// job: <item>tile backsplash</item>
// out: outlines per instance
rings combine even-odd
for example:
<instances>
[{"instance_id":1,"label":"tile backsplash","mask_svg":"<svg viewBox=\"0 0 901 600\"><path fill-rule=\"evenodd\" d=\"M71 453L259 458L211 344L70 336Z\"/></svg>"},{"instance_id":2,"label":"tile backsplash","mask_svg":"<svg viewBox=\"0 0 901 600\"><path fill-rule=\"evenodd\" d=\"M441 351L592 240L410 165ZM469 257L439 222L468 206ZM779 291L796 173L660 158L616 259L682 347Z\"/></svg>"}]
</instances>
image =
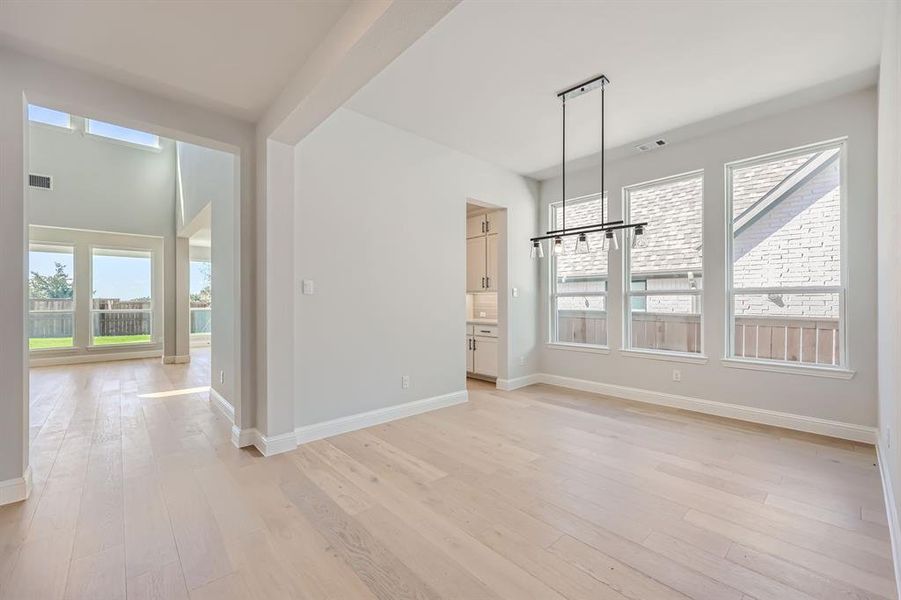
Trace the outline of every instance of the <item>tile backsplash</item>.
<instances>
[{"instance_id":1,"label":"tile backsplash","mask_svg":"<svg viewBox=\"0 0 901 600\"><path fill-rule=\"evenodd\" d=\"M497 293L474 293L472 294L467 294L467 302L468 318L484 318L496 320L498 318L497 297Z\"/></svg>"}]
</instances>

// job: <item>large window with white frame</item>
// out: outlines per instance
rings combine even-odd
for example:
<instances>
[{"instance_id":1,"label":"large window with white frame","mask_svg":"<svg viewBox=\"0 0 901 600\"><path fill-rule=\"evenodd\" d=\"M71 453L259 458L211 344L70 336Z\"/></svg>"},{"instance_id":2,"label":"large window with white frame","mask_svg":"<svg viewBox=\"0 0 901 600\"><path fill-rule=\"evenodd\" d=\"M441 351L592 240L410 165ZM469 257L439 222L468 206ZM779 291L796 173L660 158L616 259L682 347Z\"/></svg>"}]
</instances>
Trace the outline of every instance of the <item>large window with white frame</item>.
<instances>
[{"instance_id":1,"label":"large window with white frame","mask_svg":"<svg viewBox=\"0 0 901 600\"><path fill-rule=\"evenodd\" d=\"M839 140L729 164L726 168L727 194L728 289L729 331L728 355L738 359L836 368L848 366L845 344L845 294L842 258L844 141Z\"/></svg>"},{"instance_id":2,"label":"large window with white frame","mask_svg":"<svg viewBox=\"0 0 901 600\"><path fill-rule=\"evenodd\" d=\"M697 354L702 353L702 250L703 172L694 172L631 186L624 189L624 206L627 223L648 222L642 236L622 232L626 287L624 348L646 351Z\"/></svg>"},{"instance_id":3,"label":"large window with white frame","mask_svg":"<svg viewBox=\"0 0 901 600\"><path fill-rule=\"evenodd\" d=\"M608 253L603 247L603 236L600 232L586 235L590 252L577 254L574 250L575 237L564 239L566 251L561 255L552 255L550 263L550 306L551 310L550 327L550 341L554 343L575 344L600 347L607 347L607 301ZM566 228L572 228L601 223L601 203L599 193L567 201L566 208ZM550 204L550 215L551 229L563 229L562 202Z\"/></svg>"},{"instance_id":4,"label":"large window with white frame","mask_svg":"<svg viewBox=\"0 0 901 600\"><path fill-rule=\"evenodd\" d=\"M150 343L152 339L152 316L153 312L152 283L152 255L151 251L93 247L92 252L92 344L96 346L141 343Z\"/></svg>"}]
</instances>

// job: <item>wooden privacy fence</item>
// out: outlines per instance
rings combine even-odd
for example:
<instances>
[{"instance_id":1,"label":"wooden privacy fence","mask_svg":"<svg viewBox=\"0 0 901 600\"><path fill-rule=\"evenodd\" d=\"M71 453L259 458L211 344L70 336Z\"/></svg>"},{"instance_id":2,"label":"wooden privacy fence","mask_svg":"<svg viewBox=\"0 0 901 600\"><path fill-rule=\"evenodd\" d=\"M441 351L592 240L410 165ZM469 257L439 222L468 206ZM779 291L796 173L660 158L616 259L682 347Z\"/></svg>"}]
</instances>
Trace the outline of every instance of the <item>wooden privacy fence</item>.
<instances>
[{"instance_id":1,"label":"wooden privacy fence","mask_svg":"<svg viewBox=\"0 0 901 600\"><path fill-rule=\"evenodd\" d=\"M143 335L151 335L151 311L119 311L117 312L93 312L94 326L93 333L94 337Z\"/></svg>"},{"instance_id":2,"label":"wooden privacy fence","mask_svg":"<svg viewBox=\"0 0 901 600\"><path fill-rule=\"evenodd\" d=\"M742 316L735 319L734 356L827 365L840 365L838 319L791 317L754 317ZM632 312L632 347L695 353L701 350L701 324L699 315L637 312ZM557 338L559 342L607 345L607 320L604 311L563 311L558 311Z\"/></svg>"}]
</instances>

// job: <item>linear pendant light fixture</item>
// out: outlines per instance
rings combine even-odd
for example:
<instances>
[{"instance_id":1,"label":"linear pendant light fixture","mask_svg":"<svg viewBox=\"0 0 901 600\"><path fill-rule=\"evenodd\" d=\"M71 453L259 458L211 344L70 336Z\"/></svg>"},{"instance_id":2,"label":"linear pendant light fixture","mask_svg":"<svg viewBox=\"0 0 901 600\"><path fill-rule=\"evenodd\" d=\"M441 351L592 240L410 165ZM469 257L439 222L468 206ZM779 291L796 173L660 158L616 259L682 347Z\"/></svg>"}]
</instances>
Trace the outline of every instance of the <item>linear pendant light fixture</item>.
<instances>
[{"instance_id":1,"label":"linear pendant light fixture","mask_svg":"<svg viewBox=\"0 0 901 600\"><path fill-rule=\"evenodd\" d=\"M531 245L530 258L544 258L543 241L551 239L551 254L558 256L566 253L565 238L576 236L575 252L582 254L590 252L587 235L591 233L604 232L602 250L619 250L617 231L631 229L632 247L644 247L638 240L638 236L643 235L647 227L647 222L626 224L622 220L605 222L605 86L610 83L606 75L601 75L558 93L557 97L561 99L562 113L562 229L547 230L546 235L530 238ZM601 205L601 222L591 225L567 228L566 223L566 101L597 89L601 89L601 168L600 173Z\"/></svg>"}]
</instances>

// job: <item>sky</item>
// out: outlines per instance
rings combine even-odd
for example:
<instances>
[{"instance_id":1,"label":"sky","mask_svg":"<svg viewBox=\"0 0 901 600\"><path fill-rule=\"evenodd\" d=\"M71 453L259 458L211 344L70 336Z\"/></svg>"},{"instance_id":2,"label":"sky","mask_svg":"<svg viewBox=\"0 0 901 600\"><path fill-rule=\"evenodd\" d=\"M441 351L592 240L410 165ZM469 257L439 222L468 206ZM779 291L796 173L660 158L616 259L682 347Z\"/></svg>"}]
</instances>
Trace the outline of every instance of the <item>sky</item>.
<instances>
[{"instance_id":1,"label":"sky","mask_svg":"<svg viewBox=\"0 0 901 600\"><path fill-rule=\"evenodd\" d=\"M96 297L119 298L125 300L151 296L151 259L132 257L93 256L93 288ZM72 253L54 252L29 252L29 272L36 271L44 276L54 273L56 261L63 264L71 277L73 270L73 257ZM190 293L198 293L205 285L201 269L201 263L192 261L190 271Z\"/></svg>"}]
</instances>

